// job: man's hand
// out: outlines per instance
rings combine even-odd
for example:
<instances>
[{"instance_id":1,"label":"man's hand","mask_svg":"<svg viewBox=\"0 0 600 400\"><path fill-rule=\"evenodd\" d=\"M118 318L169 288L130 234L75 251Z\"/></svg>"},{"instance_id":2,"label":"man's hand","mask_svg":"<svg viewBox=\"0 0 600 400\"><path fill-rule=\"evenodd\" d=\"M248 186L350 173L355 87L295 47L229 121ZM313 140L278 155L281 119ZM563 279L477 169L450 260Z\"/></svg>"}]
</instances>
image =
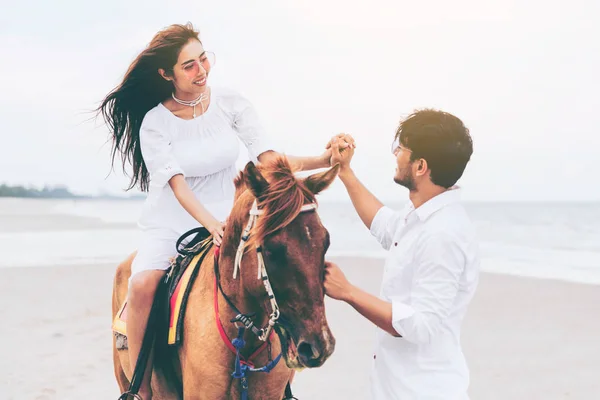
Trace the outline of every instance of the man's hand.
<instances>
[{"instance_id":1,"label":"man's hand","mask_svg":"<svg viewBox=\"0 0 600 400\"><path fill-rule=\"evenodd\" d=\"M342 271L336 264L329 262L325 262L325 279L324 281L325 293L330 297L337 300L347 301L350 297L353 286L347 279Z\"/></svg>"},{"instance_id":2,"label":"man's hand","mask_svg":"<svg viewBox=\"0 0 600 400\"><path fill-rule=\"evenodd\" d=\"M340 174L350 169L350 163L353 156L355 147L353 139L350 135L343 135L346 136L342 138L338 137L334 137L331 142L331 148L332 152L331 159L331 165L333 166L340 163Z\"/></svg>"},{"instance_id":3,"label":"man's hand","mask_svg":"<svg viewBox=\"0 0 600 400\"><path fill-rule=\"evenodd\" d=\"M335 161L331 159L334 153L334 143L339 143L339 152L344 153L347 148L353 149L357 147L352 136L348 134L341 133L332 137L326 146L326 150L323 156L328 156L327 161L332 166L336 165L339 161L336 157Z\"/></svg>"},{"instance_id":4,"label":"man's hand","mask_svg":"<svg viewBox=\"0 0 600 400\"><path fill-rule=\"evenodd\" d=\"M343 133L339 133L331 138L329 142L327 143L326 148L326 149L330 149L332 145L332 144L336 139L340 139L342 140L341 144L341 148L345 149L347 147L357 148L354 139L351 135Z\"/></svg>"},{"instance_id":5,"label":"man's hand","mask_svg":"<svg viewBox=\"0 0 600 400\"><path fill-rule=\"evenodd\" d=\"M392 321L393 312L391 303L374 296L351 284L336 264L329 262L325 262L325 276L324 285L326 295L334 299L344 301L357 310L362 315L379 327L395 337L399 337L400 335L393 326Z\"/></svg>"}]
</instances>

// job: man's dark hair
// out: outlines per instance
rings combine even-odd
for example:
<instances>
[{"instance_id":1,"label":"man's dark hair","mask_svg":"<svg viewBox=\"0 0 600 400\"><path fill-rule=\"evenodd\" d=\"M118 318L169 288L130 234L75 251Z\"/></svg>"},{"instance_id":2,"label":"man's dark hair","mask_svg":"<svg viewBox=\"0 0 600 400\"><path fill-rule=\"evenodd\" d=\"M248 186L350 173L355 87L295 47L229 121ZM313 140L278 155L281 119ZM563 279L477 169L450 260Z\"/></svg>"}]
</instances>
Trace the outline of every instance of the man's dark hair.
<instances>
[{"instance_id":1,"label":"man's dark hair","mask_svg":"<svg viewBox=\"0 0 600 400\"><path fill-rule=\"evenodd\" d=\"M401 122L396 133L396 139L405 147L411 151L410 158L411 162L422 158L426 160L428 167L431 171L431 179L434 184L447 188L453 186L462 175L473 151L473 145L469 130L460 119L448 113L431 109L424 109L416 111Z\"/></svg>"}]
</instances>

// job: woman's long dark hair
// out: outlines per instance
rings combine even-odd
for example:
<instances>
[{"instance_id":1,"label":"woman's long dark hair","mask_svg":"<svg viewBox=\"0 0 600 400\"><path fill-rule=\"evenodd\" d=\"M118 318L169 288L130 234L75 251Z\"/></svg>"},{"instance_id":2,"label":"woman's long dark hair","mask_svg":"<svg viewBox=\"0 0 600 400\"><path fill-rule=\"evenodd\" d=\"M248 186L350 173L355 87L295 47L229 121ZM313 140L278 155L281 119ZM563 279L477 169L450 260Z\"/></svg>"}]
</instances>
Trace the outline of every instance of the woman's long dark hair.
<instances>
[{"instance_id":1,"label":"woman's long dark hair","mask_svg":"<svg viewBox=\"0 0 600 400\"><path fill-rule=\"evenodd\" d=\"M113 168L116 155L120 155L125 173L127 164L131 163L133 170L128 190L138 186L141 191L147 191L149 186L149 174L142 157L139 136L141 124L146 113L169 96L173 89L172 83L160 76L157 69L161 68L172 74L172 70L177 61L181 49L192 39L200 41L199 32L194 29L190 22L184 25L174 24L157 33L149 44L137 57L129 67L122 82L105 97L96 111L102 115L111 132L112 142L111 156Z\"/></svg>"}]
</instances>

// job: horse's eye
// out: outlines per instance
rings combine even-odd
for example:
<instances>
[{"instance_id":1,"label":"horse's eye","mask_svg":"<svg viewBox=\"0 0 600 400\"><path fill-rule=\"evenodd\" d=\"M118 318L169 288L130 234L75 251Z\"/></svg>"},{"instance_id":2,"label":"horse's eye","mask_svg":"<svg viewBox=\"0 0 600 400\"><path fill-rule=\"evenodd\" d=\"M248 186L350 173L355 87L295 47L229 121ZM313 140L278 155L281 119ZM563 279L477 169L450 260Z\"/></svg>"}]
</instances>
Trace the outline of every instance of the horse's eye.
<instances>
[{"instance_id":1,"label":"horse's eye","mask_svg":"<svg viewBox=\"0 0 600 400\"><path fill-rule=\"evenodd\" d=\"M268 248L264 248L263 251L266 257L272 260L276 261L285 259L286 255L286 247L284 246L269 246Z\"/></svg>"}]
</instances>

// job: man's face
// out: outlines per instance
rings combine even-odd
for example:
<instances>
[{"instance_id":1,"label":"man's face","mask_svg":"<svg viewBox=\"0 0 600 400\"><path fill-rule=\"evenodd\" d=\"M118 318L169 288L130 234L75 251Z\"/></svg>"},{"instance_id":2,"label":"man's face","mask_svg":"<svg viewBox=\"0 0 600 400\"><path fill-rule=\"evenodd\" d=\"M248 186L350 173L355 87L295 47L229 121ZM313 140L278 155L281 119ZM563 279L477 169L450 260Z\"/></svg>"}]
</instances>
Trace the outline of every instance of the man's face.
<instances>
[{"instance_id":1,"label":"man's face","mask_svg":"<svg viewBox=\"0 0 600 400\"><path fill-rule=\"evenodd\" d=\"M416 189L415 180L413 172L413 164L415 163L410 161L411 150L405 147L396 141L393 146L393 154L395 154L397 166L394 177L394 181L412 191Z\"/></svg>"}]
</instances>

